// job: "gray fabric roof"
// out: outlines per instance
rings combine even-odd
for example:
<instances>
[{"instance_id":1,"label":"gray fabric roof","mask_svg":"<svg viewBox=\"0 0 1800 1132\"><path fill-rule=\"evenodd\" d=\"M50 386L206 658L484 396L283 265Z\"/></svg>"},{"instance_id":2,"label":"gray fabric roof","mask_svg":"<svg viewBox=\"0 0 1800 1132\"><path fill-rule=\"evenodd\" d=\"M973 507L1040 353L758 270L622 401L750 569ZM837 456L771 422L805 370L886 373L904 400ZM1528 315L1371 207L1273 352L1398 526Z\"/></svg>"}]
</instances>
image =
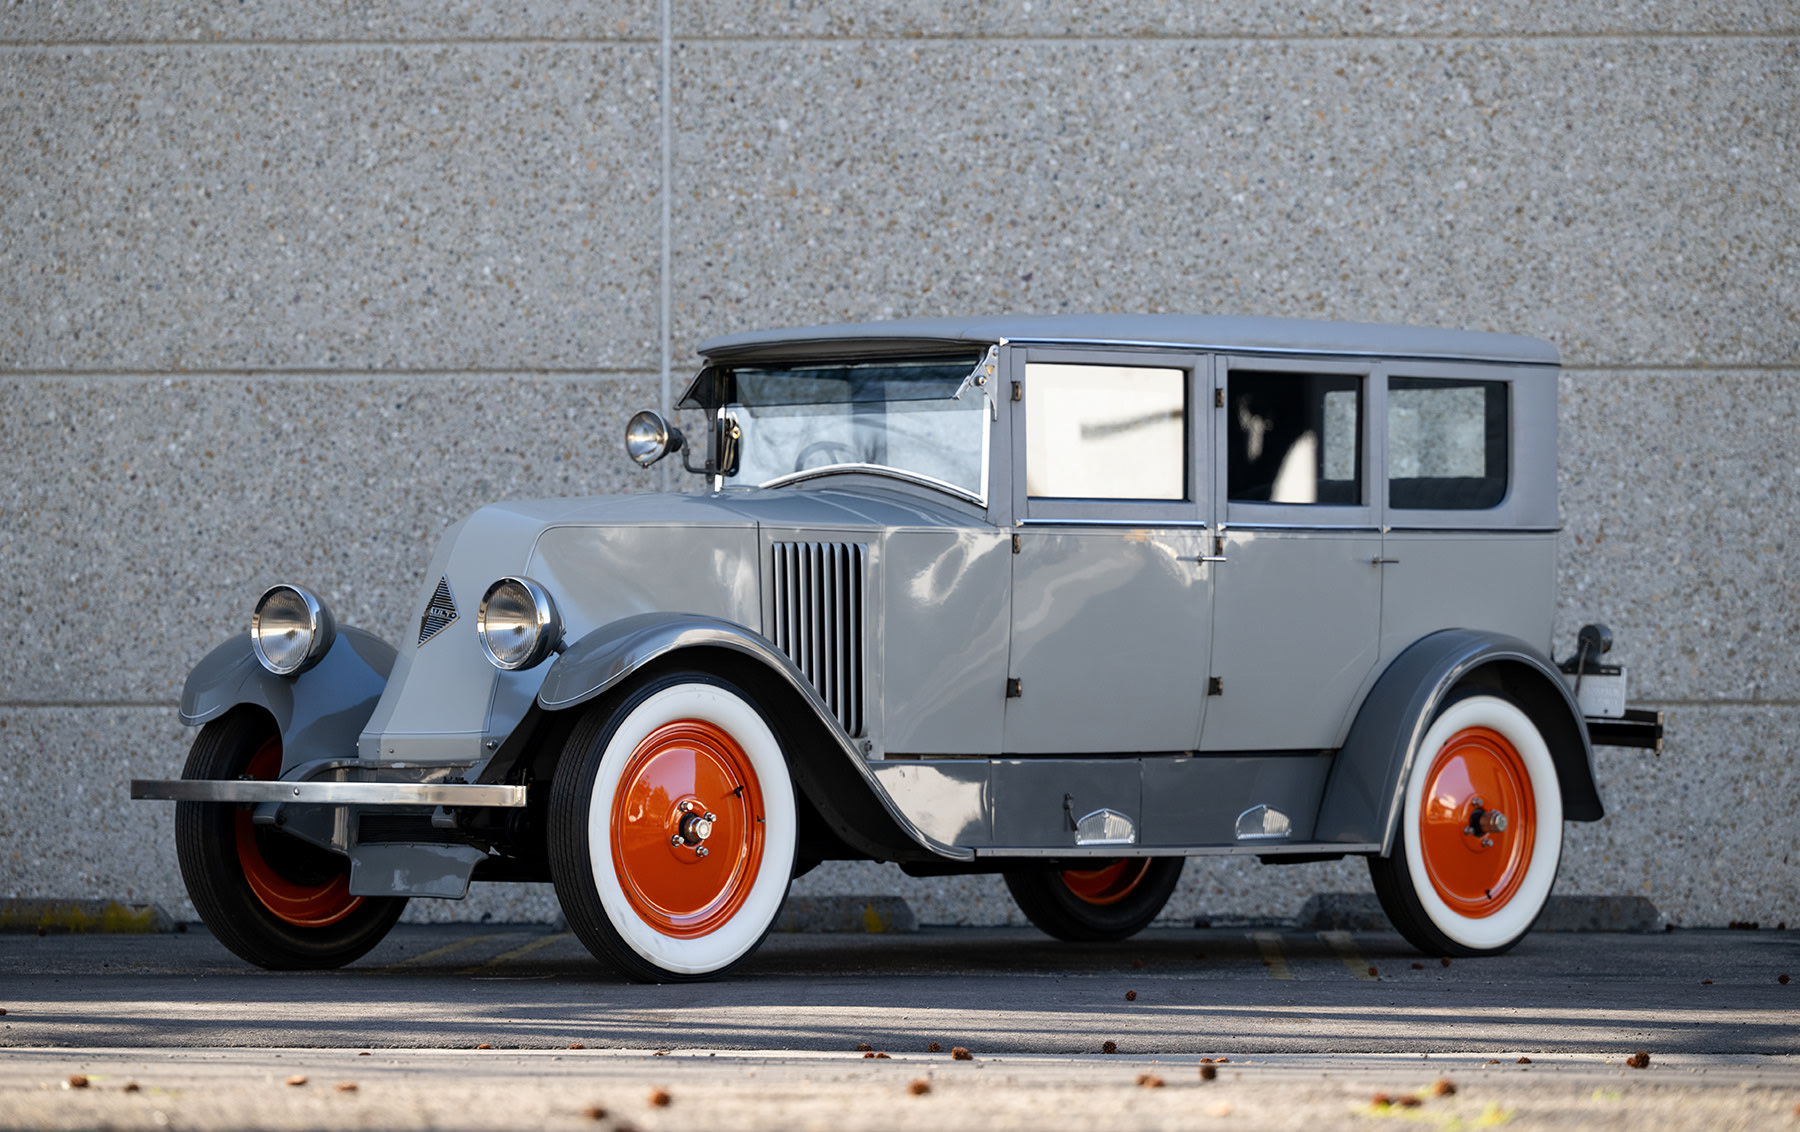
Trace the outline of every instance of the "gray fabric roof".
<instances>
[{"instance_id":1,"label":"gray fabric roof","mask_svg":"<svg viewBox=\"0 0 1800 1132\"><path fill-rule=\"evenodd\" d=\"M712 361L740 360L786 353L826 354L872 348L889 349L926 345L989 344L1004 340L1029 344L1092 343L1237 351L1480 360L1549 365L1560 364L1556 346L1532 337L1460 330L1248 316L1154 314L1071 314L1067 315L999 315L969 318L926 318L763 330L715 337L701 343L698 351Z\"/></svg>"}]
</instances>

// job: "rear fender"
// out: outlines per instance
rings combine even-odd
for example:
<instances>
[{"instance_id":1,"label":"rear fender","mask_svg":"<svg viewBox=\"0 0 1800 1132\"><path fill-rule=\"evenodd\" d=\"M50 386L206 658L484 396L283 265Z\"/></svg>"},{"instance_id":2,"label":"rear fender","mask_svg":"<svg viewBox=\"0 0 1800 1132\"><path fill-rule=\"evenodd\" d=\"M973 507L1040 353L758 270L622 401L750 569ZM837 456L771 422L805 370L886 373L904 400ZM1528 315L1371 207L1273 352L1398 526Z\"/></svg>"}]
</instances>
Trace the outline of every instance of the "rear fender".
<instances>
[{"instance_id":1,"label":"rear fender","mask_svg":"<svg viewBox=\"0 0 1800 1132\"><path fill-rule=\"evenodd\" d=\"M1595 821L1605 816L1589 738L1578 706L1552 664L1525 643L1504 635L1459 629L1429 634L1400 654L1381 675L1362 705L1328 778L1316 828L1316 839L1389 856L1399 829L1406 783L1424 735L1447 697L1460 686L1485 686L1511 700L1531 717L1545 738L1555 764L1566 820Z\"/></svg>"},{"instance_id":2,"label":"rear fender","mask_svg":"<svg viewBox=\"0 0 1800 1132\"><path fill-rule=\"evenodd\" d=\"M326 759L356 759L357 741L385 687L397 654L394 648L375 635L351 626L341 626L327 655L298 676L285 677L272 674L257 660L247 631L218 646L190 672L180 699L180 720L188 726L200 726L243 704L263 708L273 719L283 739L283 773L301 764Z\"/></svg>"}]
</instances>

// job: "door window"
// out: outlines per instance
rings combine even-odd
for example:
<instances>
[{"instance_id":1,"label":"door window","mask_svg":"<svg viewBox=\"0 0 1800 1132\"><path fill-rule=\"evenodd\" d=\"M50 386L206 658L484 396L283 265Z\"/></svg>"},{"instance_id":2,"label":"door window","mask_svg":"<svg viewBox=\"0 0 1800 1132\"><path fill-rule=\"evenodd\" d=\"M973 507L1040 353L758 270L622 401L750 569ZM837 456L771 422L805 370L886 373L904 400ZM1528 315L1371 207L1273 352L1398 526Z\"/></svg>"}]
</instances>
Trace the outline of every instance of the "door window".
<instances>
[{"instance_id":1,"label":"door window","mask_svg":"<svg viewBox=\"0 0 1800 1132\"><path fill-rule=\"evenodd\" d=\"M1355 375L1233 370L1229 375L1226 401L1227 487L1229 501L1255 503L1357 505L1364 502L1362 446L1362 380Z\"/></svg>"},{"instance_id":2,"label":"door window","mask_svg":"<svg viewBox=\"0 0 1800 1132\"><path fill-rule=\"evenodd\" d=\"M1105 365L1034 363L1027 365L1026 436L1026 495L1037 498L1146 500L1184 500L1186 471L1186 373L1180 369Z\"/></svg>"},{"instance_id":3,"label":"door window","mask_svg":"<svg viewBox=\"0 0 1800 1132\"><path fill-rule=\"evenodd\" d=\"M1390 376L1387 399L1389 507L1432 510L1481 510L1497 506L1506 495L1509 478L1507 384L1501 382Z\"/></svg>"}]
</instances>

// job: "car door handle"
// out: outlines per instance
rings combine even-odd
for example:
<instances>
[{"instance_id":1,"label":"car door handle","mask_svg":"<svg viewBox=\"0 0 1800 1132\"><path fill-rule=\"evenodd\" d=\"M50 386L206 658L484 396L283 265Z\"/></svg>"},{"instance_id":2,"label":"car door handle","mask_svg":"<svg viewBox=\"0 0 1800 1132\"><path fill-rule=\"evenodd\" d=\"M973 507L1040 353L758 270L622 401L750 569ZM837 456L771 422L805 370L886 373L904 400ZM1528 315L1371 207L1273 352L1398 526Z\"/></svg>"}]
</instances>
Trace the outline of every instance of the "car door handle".
<instances>
[{"instance_id":1,"label":"car door handle","mask_svg":"<svg viewBox=\"0 0 1800 1132\"><path fill-rule=\"evenodd\" d=\"M1370 560L1372 564L1376 565L1393 564L1398 564L1400 560L1396 558L1375 557Z\"/></svg>"},{"instance_id":2,"label":"car door handle","mask_svg":"<svg viewBox=\"0 0 1800 1132\"><path fill-rule=\"evenodd\" d=\"M1200 555L1186 560L1198 562L1224 562L1228 560L1226 556L1220 555Z\"/></svg>"}]
</instances>

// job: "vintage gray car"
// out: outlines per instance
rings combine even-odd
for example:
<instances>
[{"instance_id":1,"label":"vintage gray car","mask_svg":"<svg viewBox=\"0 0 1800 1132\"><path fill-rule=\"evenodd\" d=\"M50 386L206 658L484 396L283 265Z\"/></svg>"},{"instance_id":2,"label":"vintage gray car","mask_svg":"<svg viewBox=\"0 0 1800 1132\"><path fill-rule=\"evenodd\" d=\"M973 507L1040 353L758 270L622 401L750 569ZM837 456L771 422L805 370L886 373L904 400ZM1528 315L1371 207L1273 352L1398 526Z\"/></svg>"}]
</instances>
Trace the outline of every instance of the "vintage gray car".
<instances>
[{"instance_id":1,"label":"vintage gray car","mask_svg":"<svg viewBox=\"0 0 1800 1132\"><path fill-rule=\"evenodd\" d=\"M825 859L890 860L915 875L999 872L1032 922L1063 940L1119 940L1157 916L1190 856L1253 854L1270 865L1363 855L1394 926L1427 954L1486 955L1512 948L1544 908L1558 869L1564 823L1602 817L1591 744L1655 745L1661 720L1623 709L1622 673L1599 662L1610 635L1590 626L1566 674L1550 658L1555 593L1558 352L1544 341L1496 334L1279 319L1142 315L915 320L737 334L703 343L704 365L680 401L705 421L692 443L654 411L632 419L626 448L644 466L673 453L705 482L693 493L494 503L448 529L430 560L414 606L418 628L397 646L343 624L305 587L278 584L256 602L250 630L213 651L189 676L179 710L200 731L180 781L134 781L133 797L177 800L178 858L196 909L222 942L250 962L275 968L339 966L375 946L412 897L464 898L471 880L550 880L573 930L593 952L639 980L716 977L746 960L775 922L792 879Z\"/></svg>"}]
</instances>

